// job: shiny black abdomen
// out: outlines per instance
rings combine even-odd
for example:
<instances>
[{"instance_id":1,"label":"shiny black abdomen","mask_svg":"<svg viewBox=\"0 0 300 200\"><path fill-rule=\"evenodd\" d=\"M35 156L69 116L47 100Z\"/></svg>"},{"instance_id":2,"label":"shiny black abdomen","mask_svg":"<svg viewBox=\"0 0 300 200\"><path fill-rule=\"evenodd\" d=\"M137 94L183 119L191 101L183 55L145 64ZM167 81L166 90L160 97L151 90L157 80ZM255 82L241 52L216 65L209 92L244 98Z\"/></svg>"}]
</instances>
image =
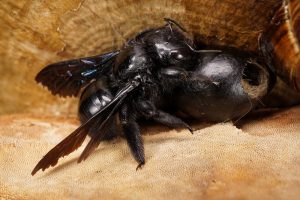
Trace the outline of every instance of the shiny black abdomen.
<instances>
[{"instance_id":1,"label":"shiny black abdomen","mask_svg":"<svg viewBox=\"0 0 300 200\"><path fill-rule=\"evenodd\" d=\"M94 114L100 110L111 101L113 97L109 90L107 88L106 84L102 81L95 81L90 84L90 85L86 87L81 96L79 106L79 111L78 113L81 123L83 123L93 116Z\"/></svg>"}]
</instances>

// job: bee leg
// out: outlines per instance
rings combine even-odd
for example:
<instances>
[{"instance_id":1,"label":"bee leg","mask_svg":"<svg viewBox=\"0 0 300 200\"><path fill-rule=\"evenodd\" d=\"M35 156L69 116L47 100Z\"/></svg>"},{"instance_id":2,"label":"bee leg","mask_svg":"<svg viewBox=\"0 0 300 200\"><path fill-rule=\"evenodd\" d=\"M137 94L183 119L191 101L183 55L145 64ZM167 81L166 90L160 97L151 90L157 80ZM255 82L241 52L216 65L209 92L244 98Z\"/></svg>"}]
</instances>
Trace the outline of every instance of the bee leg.
<instances>
[{"instance_id":1,"label":"bee leg","mask_svg":"<svg viewBox=\"0 0 300 200\"><path fill-rule=\"evenodd\" d=\"M166 67L168 68L164 68L159 71L159 75L163 81L164 80L175 82L179 82L188 78L189 74L189 72L182 68L176 67Z\"/></svg>"},{"instance_id":2,"label":"bee leg","mask_svg":"<svg viewBox=\"0 0 300 200\"><path fill-rule=\"evenodd\" d=\"M120 115L120 119L125 137L132 153L136 161L139 163L136 169L142 168L140 167L145 164L145 160L143 143L142 138L140 133L140 129L138 124L136 121L136 117L137 117L136 113L129 105L125 104L124 104L121 109L119 115Z\"/></svg>"},{"instance_id":3,"label":"bee leg","mask_svg":"<svg viewBox=\"0 0 300 200\"><path fill-rule=\"evenodd\" d=\"M189 125L179 118L172 115L168 113L159 110L157 111L158 115L154 116L153 119L155 121L170 127L175 128L187 128L193 135L193 130Z\"/></svg>"},{"instance_id":4,"label":"bee leg","mask_svg":"<svg viewBox=\"0 0 300 200\"><path fill-rule=\"evenodd\" d=\"M173 128L187 128L193 135L193 130L189 125L179 118L163 111L156 109L156 107L151 102L146 100L147 101L139 101L137 105L138 110L144 118L152 119L157 122Z\"/></svg>"},{"instance_id":5,"label":"bee leg","mask_svg":"<svg viewBox=\"0 0 300 200\"><path fill-rule=\"evenodd\" d=\"M208 77L198 74L195 76L190 72L182 68L176 67L167 67L169 68L164 68L159 71L159 75L160 79L164 82L162 85L168 86L163 89L166 91L173 91L174 87L183 86L186 88L192 87L192 88L196 86L203 88L207 88L208 87L214 89L218 84L219 83L213 80Z\"/></svg>"}]
</instances>

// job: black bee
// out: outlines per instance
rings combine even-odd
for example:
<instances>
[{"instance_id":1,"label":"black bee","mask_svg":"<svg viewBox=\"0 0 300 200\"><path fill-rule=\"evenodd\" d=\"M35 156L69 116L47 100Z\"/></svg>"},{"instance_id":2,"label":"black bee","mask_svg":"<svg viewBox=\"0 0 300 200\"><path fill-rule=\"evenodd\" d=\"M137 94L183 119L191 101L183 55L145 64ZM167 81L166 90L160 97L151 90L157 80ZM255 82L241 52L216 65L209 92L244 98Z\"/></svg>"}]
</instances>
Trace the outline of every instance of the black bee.
<instances>
[{"instance_id":1,"label":"black bee","mask_svg":"<svg viewBox=\"0 0 300 200\"><path fill-rule=\"evenodd\" d=\"M137 169L145 163L144 150L138 120L143 119L152 120L173 128L185 128L192 132L192 128L178 116L186 116L220 122L242 117L252 109L259 98L267 93L269 75L268 71L258 63L257 59L249 54L230 50L196 50L196 46L191 36L179 25L174 20L166 19L166 25L158 28L145 31L138 34L135 38L128 41L121 50L94 56L61 62L49 65L39 72L35 80L47 87L53 95L68 96L76 96L81 92L79 111L79 117L82 125L52 149L41 159L32 172L32 176L40 169L44 170L50 166L56 165L59 158L69 154L79 148L88 134L91 138L89 142L79 158L78 162L85 160L101 141L112 138L117 135L116 127L119 122L134 158L138 163Z\"/></svg>"}]
</instances>

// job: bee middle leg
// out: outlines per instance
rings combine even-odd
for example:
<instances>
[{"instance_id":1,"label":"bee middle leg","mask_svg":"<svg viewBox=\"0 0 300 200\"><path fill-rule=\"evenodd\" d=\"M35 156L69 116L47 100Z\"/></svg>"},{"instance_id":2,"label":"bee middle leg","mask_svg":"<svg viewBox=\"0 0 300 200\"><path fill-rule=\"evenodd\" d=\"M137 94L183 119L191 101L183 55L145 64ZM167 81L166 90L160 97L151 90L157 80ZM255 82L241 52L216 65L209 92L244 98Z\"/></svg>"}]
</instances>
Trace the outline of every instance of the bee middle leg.
<instances>
[{"instance_id":1,"label":"bee middle leg","mask_svg":"<svg viewBox=\"0 0 300 200\"><path fill-rule=\"evenodd\" d=\"M193 130L189 125L179 118L163 111L156 108L151 102L146 100L147 101L141 101L137 103L137 107L142 116L149 119L152 119L157 122L172 128L187 128L192 134L193 132Z\"/></svg>"}]
</instances>

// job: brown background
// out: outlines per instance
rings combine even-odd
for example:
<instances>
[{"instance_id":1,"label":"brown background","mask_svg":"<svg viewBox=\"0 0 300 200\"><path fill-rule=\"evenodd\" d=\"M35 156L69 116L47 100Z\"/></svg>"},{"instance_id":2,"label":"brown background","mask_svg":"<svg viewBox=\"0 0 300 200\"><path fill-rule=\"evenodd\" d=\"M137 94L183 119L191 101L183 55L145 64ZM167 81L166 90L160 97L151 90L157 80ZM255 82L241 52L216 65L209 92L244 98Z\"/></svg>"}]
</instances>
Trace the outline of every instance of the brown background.
<instances>
[{"instance_id":1,"label":"brown background","mask_svg":"<svg viewBox=\"0 0 300 200\"><path fill-rule=\"evenodd\" d=\"M257 50L257 38L269 22L275 7L277 7L280 0L250 0L246 1L228 0L191 0L177 1L155 0L150 1L146 0L112 0L108 1L86 0L66 0L62 1L56 0L43 1L27 0L2 0L0 7L0 77L0 114L7 113L34 113L48 115L58 115L63 114L64 116L75 115L77 107L76 99L61 99L57 97L51 96L49 92L36 84L34 78L38 71L47 64L62 60L78 57L95 55L120 48L125 40L146 28L159 26L163 24L163 17L168 17L176 20L185 26L188 31L202 36L197 39L204 39L208 43L235 46L249 50Z\"/></svg>"}]
</instances>

